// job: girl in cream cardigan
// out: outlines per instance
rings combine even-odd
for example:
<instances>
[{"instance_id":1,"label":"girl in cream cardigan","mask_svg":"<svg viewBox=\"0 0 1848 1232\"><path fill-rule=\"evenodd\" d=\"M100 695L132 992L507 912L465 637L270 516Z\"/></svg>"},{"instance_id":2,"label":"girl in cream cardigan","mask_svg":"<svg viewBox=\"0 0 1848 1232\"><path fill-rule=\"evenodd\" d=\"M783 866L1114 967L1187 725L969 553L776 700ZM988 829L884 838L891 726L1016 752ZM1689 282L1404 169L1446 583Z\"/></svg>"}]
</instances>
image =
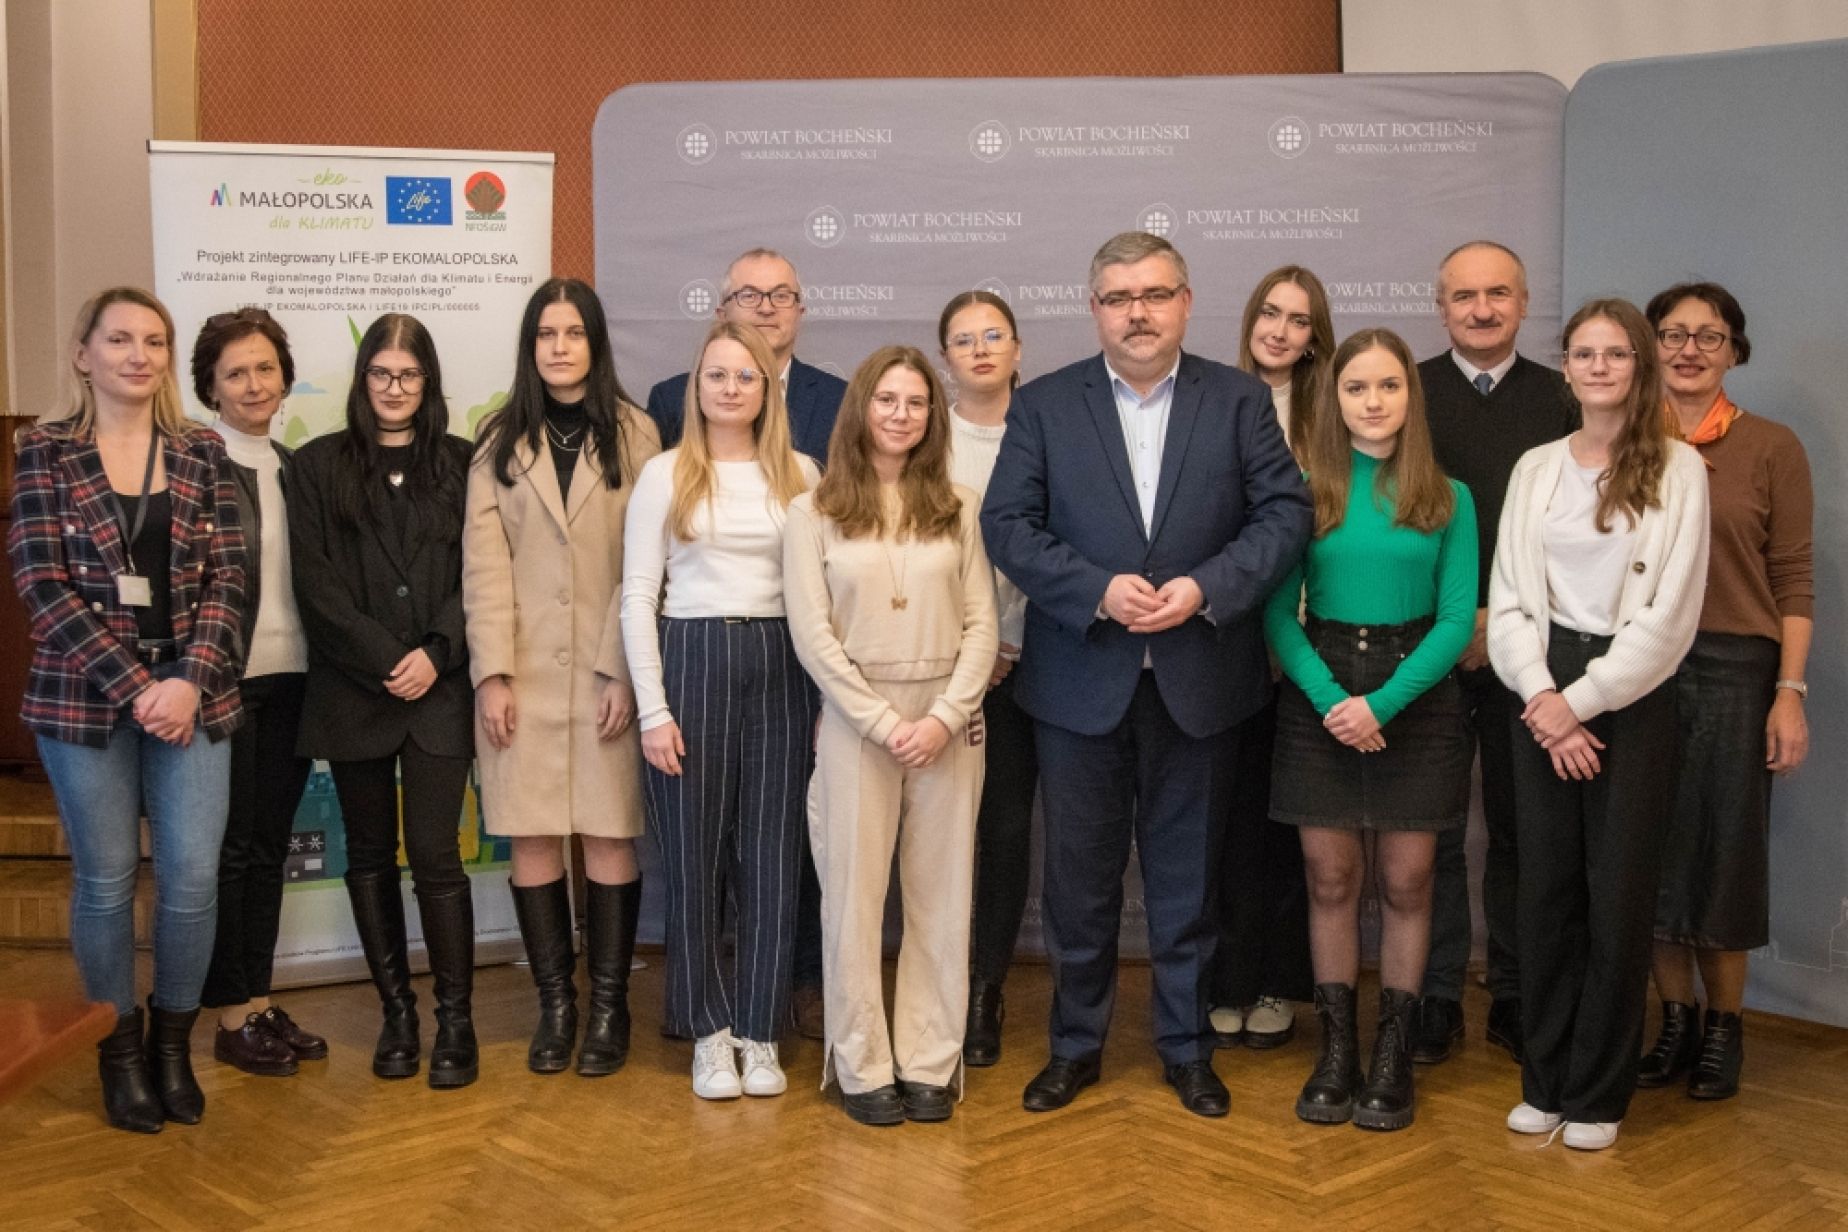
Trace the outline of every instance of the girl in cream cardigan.
<instances>
[{"instance_id":1,"label":"girl in cream cardigan","mask_svg":"<svg viewBox=\"0 0 1848 1232\"><path fill-rule=\"evenodd\" d=\"M1522 1102L1507 1116L1509 1129L1529 1134L1563 1129L1567 1146L1595 1151L1611 1144L1634 1091L1662 834L1674 796L1676 701L1670 678L1695 637L1708 554L1707 482L1699 455L1666 434L1657 351L1643 314L1625 300L1589 302L1571 317L1564 334L1566 377L1584 412L1580 431L1525 454L1514 470L1504 508L1489 595L1488 644L1496 674L1526 703L1520 718L1531 735L1514 767L1519 823L1518 929L1525 1043Z\"/></svg>"}]
</instances>

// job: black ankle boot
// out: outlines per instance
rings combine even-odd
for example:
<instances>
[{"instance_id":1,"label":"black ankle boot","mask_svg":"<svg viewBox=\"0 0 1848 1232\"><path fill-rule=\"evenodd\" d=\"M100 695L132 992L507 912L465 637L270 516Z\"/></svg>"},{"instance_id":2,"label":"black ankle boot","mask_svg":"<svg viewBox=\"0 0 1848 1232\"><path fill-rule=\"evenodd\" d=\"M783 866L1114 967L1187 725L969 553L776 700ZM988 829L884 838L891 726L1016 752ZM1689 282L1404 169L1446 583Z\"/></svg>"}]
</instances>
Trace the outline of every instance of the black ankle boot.
<instances>
[{"instance_id":1,"label":"black ankle boot","mask_svg":"<svg viewBox=\"0 0 1848 1232\"><path fill-rule=\"evenodd\" d=\"M189 1125L196 1124L201 1120L206 1098L197 1083L190 1064L191 1031L199 1015L199 1008L186 1012L169 1011L154 1006L150 998L146 1049L149 1078L167 1120Z\"/></svg>"},{"instance_id":2,"label":"black ankle boot","mask_svg":"<svg viewBox=\"0 0 1848 1232\"><path fill-rule=\"evenodd\" d=\"M569 1066L578 1024L577 993L572 977L575 964L572 917L566 880L562 877L551 883L531 887L511 886L517 920L539 1001L539 1017L529 1046L528 1064L531 1071L542 1074L561 1072Z\"/></svg>"},{"instance_id":3,"label":"black ankle boot","mask_svg":"<svg viewBox=\"0 0 1848 1232\"><path fill-rule=\"evenodd\" d=\"M583 1042L579 1051L577 1071L581 1076L603 1076L617 1072L626 1061L630 1045L631 1023L627 996L643 887L639 879L625 884L611 886L587 880L587 969L589 981L589 1003Z\"/></svg>"},{"instance_id":4,"label":"black ankle boot","mask_svg":"<svg viewBox=\"0 0 1848 1232\"><path fill-rule=\"evenodd\" d=\"M371 1066L376 1077L394 1079L416 1076L419 1068L419 1023L410 978L404 910L396 867L387 873L349 872L345 879L355 923L369 971L382 1002L383 1022Z\"/></svg>"},{"instance_id":5,"label":"black ankle boot","mask_svg":"<svg viewBox=\"0 0 1848 1232\"><path fill-rule=\"evenodd\" d=\"M1001 1030L1004 1019L1004 1004L1003 989L1000 983L973 982L970 989L963 1049L963 1061L971 1067L987 1067L997 1064L1001 1051Z\"/></svg>"},{"instance_id":6,"label":"black ankle boot","mask_svg":"<svg viewBox=\"0 0 1848 1232\"><path fill-rule=\"evenodd\" d=\"M474 942L472 896L466 880L458 888L417 895L431 972L434 978L437 1030L431 1053L428 1080L432 1088L462 1087L473 1083L478 1077L478 1046L472 1022L472 993Z\"/></svg>"},{"instance_id":7,"label":"black ankle boot","mask_svg":"<svg viewBox=\"0 0 1848 1232\"><path fill-rule=\"evenodd\" d=\"M118 1017L116 1028L98 1044L99 1071L107 1120L111 1126L127 1131L148 1134L161 1132L166 1119L161 1100L152 1082L143 1040L144 1012L138 1007Z\"/></svg>"},{"instance_id":8,"label":"black ankle boot","mask_svg":"<svg viewBox=\"0 0 1848 1232\"><path fill-rule=\"evenodd\" d=\"M1696 1005L1664 1001L1659 1035L1652 1049L1639 1060L1637 1086L1641 1088L1658 1088L1672 1084L1686 1075L1700 1052L1699 1015Z\"/></svg>"},{"instance_id":9,"label":"black ankle boot","mask_svg":"<svg viewBox=\"0 0 1848 1232\"><path fill-rule=\"evenodd\" d=\"M1324 983L1316 986L1314 992L1315 1008L1322 1027L1322 1042L1317 1062L1296 1103L1296 1114L1304 1121L1325 1124L1345 1123L1352 1117L1354 1096L1361 1083L1359 1067L1355 988L1348 984Z\"/></svg>"},{"instance_id":10,"label":"black ankle boot","mask_svg":"<svg viewBox=\"0 0 1848 1232\"><path fill-rule=\"evenodd\" d=\"M1689 1096L1701 1100L1719 1100L1737 1095L1743 1059L1743 1026L1740 1014L1707 1009L1698 1058L1689 1079Z\"/></svg>"},{"instance_id":11,"label":"black ankle boot","mask_svg":"<svg viewBox=\"0 0 1848 1232\"><path fill-rule=\"evenodd\" d=\"M1397 1130L1410 1125L1414 1118L1413 1064L1411 1057L1411 1036L1419 999L1415 992L1383 988L1380 995L1380 1016L1368 1078L1355 1102L1353 1121L1359 1127L1380 1130Z\"/></svg>"}]
</instances>

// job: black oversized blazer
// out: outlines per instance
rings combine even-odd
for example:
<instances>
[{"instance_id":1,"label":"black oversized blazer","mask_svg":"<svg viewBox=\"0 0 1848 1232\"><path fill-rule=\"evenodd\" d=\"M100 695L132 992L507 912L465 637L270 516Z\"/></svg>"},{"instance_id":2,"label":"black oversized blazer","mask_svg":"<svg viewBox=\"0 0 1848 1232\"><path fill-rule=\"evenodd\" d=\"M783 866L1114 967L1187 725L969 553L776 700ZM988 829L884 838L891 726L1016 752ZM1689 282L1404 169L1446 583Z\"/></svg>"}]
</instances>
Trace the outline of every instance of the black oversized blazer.
<instances>
[{"instance_id":1,"label":"black oversized blazer","mask_svg":"<svg viewBox=\"0 0 1848 1232\"><path fill-rule=\"evenodd\" d=\"M473 713L462 602L460 524L471 446L451 435L443 441L456 475L456 538L444 542L425 534L401 549L390 525L366 523L354 527L339 518L334 495L344 431L313 439L295 454L291 476L289 522L294 590L307 639L309 664L298 754L332 760L368 760L396 753L408 736L430 755L473 756ZM431 648L440 678L422 698L408 703L388 693L383 683L403 656L419 646Z\"/></svg>"}]
</instances>

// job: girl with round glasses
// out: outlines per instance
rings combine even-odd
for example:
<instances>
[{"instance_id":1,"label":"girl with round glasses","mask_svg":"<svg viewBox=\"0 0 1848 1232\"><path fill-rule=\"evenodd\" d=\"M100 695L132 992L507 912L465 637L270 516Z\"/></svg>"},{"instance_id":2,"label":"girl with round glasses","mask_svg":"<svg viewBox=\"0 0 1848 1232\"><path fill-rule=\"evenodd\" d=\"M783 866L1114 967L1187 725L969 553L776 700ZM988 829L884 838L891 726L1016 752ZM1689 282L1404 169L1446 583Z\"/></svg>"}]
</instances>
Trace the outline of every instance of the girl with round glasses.
<instances>
[{"instance_id":1,"label":"girl with round glasses","mask_svg":"<svg viewBox=\"0 0 1848 1232\"><path fill-rule=\"evenodd\" d=\"M604 315L593 288L576 279L551 279L532 293L521 320L508 402L483 423L469 479L463 547L463 589L475 705L484 826L492 834L512 836L511 895L541 1010L528 1052L529 1069L549 1074L569 1067L575 1046L580 1076L607 1076L625 1064L631 1036L627 992L642 890L633 841L642 832L641 757L620 623L623 521L640 467L660 451L655 426L627 398L617 377ZM573 834L582 844L585 881L583 912L590 995L582 1045L577 1044L574 925L563 853Z\"/></svg>"},{"instance_id":2,"label":"girl with round glasses","mask_svg":"<svg viewBox=\"0 0 1848 1232\"><path fill-rule=\"evenodd\" d=\"M681 443L644 464L631 497L624 533L621 628L637 704L648 814L660 847L667 885L667 1026L670 1033L695 1037L691 1084L697 1097L711 1100L780 1095L786 1087L776 1041L788 1013L806 782L815 711L811 688L795 657L785 616L783 542L788 507L819 475L814 463L791 448L787 415L767 344L753 327L720 321L710 329L687 380ZM735 918L735 947L728 958L722 937L728 902Z\"/></svg>"},{"instance_id":3,"label":"girl with round glasses","mask_svg":"<svg viewBox=\"0 0 1848 1232\"><path fill-rule=\"evenodd\" d=\"M470 446L448 432L448 413L435 344L422 323L406 314L386 314L372 323L360 340L342 429L309 442L296 455L290 493L290 532L295 591L308 641L308 671L298 752L329 761L345 827L348 895L384 1018L371 1066L379 1078L411 1078L420 1068L419 1024L411 982L397 854L402 830L435 988L437 1030L430 1057L429 1084L440 1089L465 1086L478 1076L478 1054L472 1019L474 932L471 887L460 859L458 825L475 746L462 597L462 522Z\"/></svg>"},{"instance_id":4,"label":"girl with round glasses","mask_svg":"<svg viewBox=\"0 0 1848 1232\"><path fill-rule=\"evenodd\" d=\"M1518 940L1523 1022L1522 1101L1506 1118L1516 1133L1549 1133L1563 1124L1568 1147L1598 1151L1614 1142L1635 1088L1662 840L1673 800L1677 733L1673 674L1694 638L1709 555L1708 483L1701 457L1666 431L1659 359L1647 321L1627 300L1589 301L1570 318L1564 333L1565 376L1582 410L1583 426L1569 436L1531 450L1515 465L1502 515L1489 594L1488 647L1497 676L1524 702L1513 770L1519 825Z\"/></svg>"}]
</instances>

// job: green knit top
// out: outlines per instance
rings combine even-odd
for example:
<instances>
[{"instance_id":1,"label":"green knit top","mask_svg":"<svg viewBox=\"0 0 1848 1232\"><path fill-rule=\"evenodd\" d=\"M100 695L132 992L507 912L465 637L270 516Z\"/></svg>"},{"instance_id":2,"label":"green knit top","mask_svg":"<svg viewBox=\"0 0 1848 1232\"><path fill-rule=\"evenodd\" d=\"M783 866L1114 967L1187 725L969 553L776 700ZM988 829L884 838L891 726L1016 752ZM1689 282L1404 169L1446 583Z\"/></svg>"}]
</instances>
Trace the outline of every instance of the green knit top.
<instances>
[{"instance_id":1,"label":"green knit top","mask_svg":"<svg viewBox=\"0 0 1848 1232\"><path fill-rule=\"evenodd\" d=\"M1447 525L1429 533L1393 524L1391 497L1375 489L1382 462L1352 450L1350 489L1345 518L1337 528L1311 542L1303 558L1267 602L1263 618L1267 639L1283 670L1321 714L1349 696L1314 649L1297 615L1305 588L1309 615L1346 623L1385 626L1434 615L1434 625L1380 688L1366 697L1375 717L1383 726L1452 669L1473 635L1477 593L1477 534L1473 503L1467 486L1450 479L1456 505Z\"/></svg>"}]
</instances>

